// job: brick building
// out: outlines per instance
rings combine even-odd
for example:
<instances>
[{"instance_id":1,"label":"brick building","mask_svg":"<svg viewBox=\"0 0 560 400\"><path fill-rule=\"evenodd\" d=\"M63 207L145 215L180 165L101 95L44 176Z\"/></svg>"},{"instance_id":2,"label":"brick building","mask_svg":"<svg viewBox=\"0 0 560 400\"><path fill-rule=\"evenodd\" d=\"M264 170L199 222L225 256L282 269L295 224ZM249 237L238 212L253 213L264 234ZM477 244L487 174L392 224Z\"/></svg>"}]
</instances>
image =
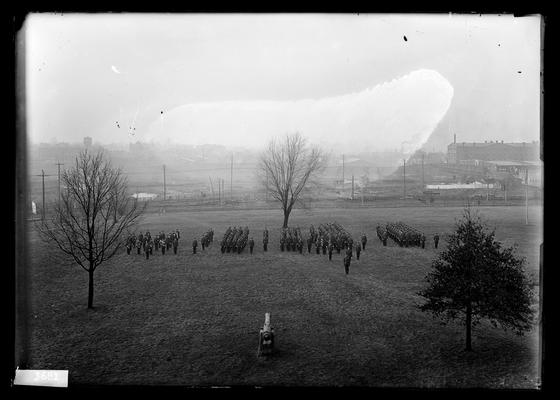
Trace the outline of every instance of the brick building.
<instances>
[{"instance_id":1,"label":"brick building","mask_svg":"<svg viewBox=\"0 0 560 400\"><path fill-rule=\"evenodd\" d=\"M457 143L455 141L448 145L447 159L449 164L460 164L474 160L485 161L501 160L506 161L536 161L540 159L540 143L536 141L531 142L513 143L495 142L491 141L482 143L468 142Z\"/></svg>"}]
</instances>

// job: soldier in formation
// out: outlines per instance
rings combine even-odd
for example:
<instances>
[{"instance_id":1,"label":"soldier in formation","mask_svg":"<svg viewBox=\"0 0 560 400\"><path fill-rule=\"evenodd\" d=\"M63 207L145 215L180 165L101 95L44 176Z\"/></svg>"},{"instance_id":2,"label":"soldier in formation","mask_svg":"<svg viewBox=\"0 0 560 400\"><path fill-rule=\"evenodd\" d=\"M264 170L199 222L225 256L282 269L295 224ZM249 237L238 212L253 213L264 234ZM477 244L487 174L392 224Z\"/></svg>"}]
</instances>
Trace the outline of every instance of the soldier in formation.
<instances>
[{"instance_id":1,"label":"soldier in formation","mask_svg":"<svg viewBox=\"0 0 560 400\"><path fill-rule=\"evenodd\" d=\"M146 259L149 259L149 256L153 254L153 241L151 237L149 237L148 241L147 239L145 254L146 252Z\"/></svg>"},{"instance_id":2,"label":"soldier in formation","mask_svg":"<svg viewBox=\"0 0 560 400\"><path fill-rule=\"evenodd\" d=\"M139 238L136 240L136 244L137 254L140 254L141 253L142 243L140 239Z\"/></svg>"},{"instance_id":3,"label":"soldier in formation","mask_svg":"<svg viewBox=\"0 0 560 400\"><path fill-rule=\"evenodd\" d=\"M127 239L126 246L127 254L130 254L133 248L135 247L136 237L135 235L129 235L129 236Z\"/></svg>"},{"instance_id":4,"label":"soldier in formation","mask_svg":"<svg viewBox=\"0 0 560 400\"><path fill-rule=\"evenodd\" d=\"M196 239L194 239L192 243L193 253L194 254L196 254L196 248L197 250L198 243Z\"/></svg>"},{"instance_id":5,"label":"soldier in formation","mask_svg":"<svg viewBox=\"0 0 560 400\"><path fill-rule=\"evenodd\" d=\"M351 256L347 255L346 254L343 261L346 275L348 275L349 271L350 264L351 260Z\"/></svg>"},{"instance_id":6,"label":"soldier in formation","mask_svg":"<svg viewBox=\"0 0 560 400\"><path fill-rule=\"evenodd\" d=\"M210 244L213 242L213 229L211 229L206 232L203 235L200 241L201 242L202 250L203 250L211 245Z\"/></svg>"},{"instance_id":7,"label":"soldier in formation","mask_svg":"<svg viewBox=\"0 0 560 400\"><path fill-rule=\"evenodd\" d=\"M269 239L269 233L267 228L265 228L263 232L263 249L266 253L267 250L267 247Z\"/></svg>"},{"instance_id":8,"label":"soldier in formation","mask_svg":"<svg viewBox=\"0 0 560 400\"><path fill-rule=\"evenodd\" d=\"M437 232L434 236L434 245L436 249L438 248L439 236Z\"/></svg>"},{"instance_id":9,"label":"soldier in formation","mask_svg":"<svg viewBox=\"0 0 560 400\"><path fill-rule=\"evenodd\" d=\"M356 246L356 259L359 260L360 258L361 247L360 243L357 243Z\"/></svg>"},{"instance_id":10,"label":"soldier in formation","mask_svg":"<svg viewBox=\"0 0 560 400\"><path fill-rule=\"evenodd\" d=\"M351 246L349 244L346 249L346 256L352 258L352 255L353 251Z\"/></svg>"},{"instance_id":11,"label":"soldier in formation","mask_svg":"<svg viewBox=\"0 0 560 400\"><path fill-rule=\"evenodd\" d=\"M248 243L249 243L250 254L253 254L254 242L253 238L251 237Z\"/></svg>"},{"instance_id":12,"label":"soldier in formation","mask_svg":"<svg viewBox=\"0 0 560 400\"><path fill-rule=\"evenodd\" d=\"M179 240L178 236L175 236L173 239L173 244L172 242L174 254L177 254L178 246L178 238Z\"/></svg>"},{"instance_id":13,"label":"soldier in formation","mask_svg":"<svg viewBox=\"0 0 560 400\"><path fill-rule=\"evenodd\" d=\"M365 247L367 242L367 238L364 232L361 237L362 249L363 250L365 250Z\"/></svg>"}]
</instances>

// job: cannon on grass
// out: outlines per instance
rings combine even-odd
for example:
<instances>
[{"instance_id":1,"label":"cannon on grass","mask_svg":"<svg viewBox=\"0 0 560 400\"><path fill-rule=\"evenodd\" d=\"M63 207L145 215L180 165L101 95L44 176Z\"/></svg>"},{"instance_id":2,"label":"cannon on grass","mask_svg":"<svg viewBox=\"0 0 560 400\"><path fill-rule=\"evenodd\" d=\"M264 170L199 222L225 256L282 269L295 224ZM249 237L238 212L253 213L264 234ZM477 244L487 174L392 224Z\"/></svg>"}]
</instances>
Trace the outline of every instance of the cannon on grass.
<instances>
[{"instance_id":1,"label":"cannon on grass","mask_svg":"<svg viewBox=\"0 0 560 400\"><path fill-rule=\"evenodd\" d=\"M270 318L270 314L265 312L265 319L263 327L259 332L259 342L258 347L257 356L270 355L273 353L274 347L274 331L271 325Z\"/></svg>"}]
</instances>

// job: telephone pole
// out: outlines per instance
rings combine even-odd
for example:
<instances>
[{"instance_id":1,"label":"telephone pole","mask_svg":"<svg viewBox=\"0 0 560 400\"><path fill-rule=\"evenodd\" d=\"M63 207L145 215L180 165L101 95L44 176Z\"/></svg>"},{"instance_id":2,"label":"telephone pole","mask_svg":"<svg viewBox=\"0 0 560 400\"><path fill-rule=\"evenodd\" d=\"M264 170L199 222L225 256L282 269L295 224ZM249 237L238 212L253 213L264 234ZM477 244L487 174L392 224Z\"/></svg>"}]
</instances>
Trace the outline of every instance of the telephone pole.
<instances>
[{"instance_id":1,"label":"telephone pole","mask_svg":"<svg viewBox=\"0 0 560 400\"><path fill-rule=\"evenodd\" d=\"M424 157L425 153L423 151L422 154L422 187L424 191L425 182L424 169Z\"/></svg>"},{"instance_id":2,"label":"telephone pole","mask_svg":"<svg viewBox=\"0 0 560 400\"><path fill-rule=\"evenodd\" d=\"M42 219L44 222L45 218L45 208L46 210L45 201L45 186L44 182L45 174L43 169L42 171L42 211Z\"/></svg>"},{"instance_id":3,"label":"telephone pole","mask_svg":"<svg viewBox=\"0 0 560 400\"><path fill-rule=\"evenodd\" d=\"M232 191L233 183L233 152L231 156L230 179L230 199L233 200L233 189Z\"/></svg>"},{"instance_id":4,"label":"telephone pole","mask_svg":"<svg viewBox=\"0 0 560 400\"><path fill-rule=\"evenodd\" d=\"M352 190L351 199L354 200L354 175L352 175Z\"/></svg>"},{"instance_id":5,"label":"telephone pole","mask_svg":"<svg viewBox=\"0 0 560 400\"><path fill-rule=\"evenodd\" d=\"M526 168L525 175L525 187L526 185L525 196L526 214L526 225L530 224L529 223L529 219L528 200L528 168Z\"/></svg>"},{"instance_id":6,"label":"telephone pole","mask_svg":"<svg viewBox=\"0 0 560 400\"><path fill-rule=\"evenodd\" d=\"M163 168L163 192L164 202L166 199L166 167L164 163Z\"/></svg>"},{"instance_id":7,"label":"telephone pole","mask_svg":"<svg viewBox=\"0 0 560 400\"><path fill-rule=\"evenodd\" d=\"M406 184L405 180L406 174L406 159L403 159L403 199L407 198L406 197Z\"/></svg>"},{"instance_id":8,"label":"telephone pole","mask_svg":"<svg viewBox=\"0 0 560 400\"><path fill-rule=\"evenodd\" d=\"M45 218L46 207L45 200L45 182L44 180L45 176L52 176L50 175L45 175L44 170L41 171L43 172L39 175L34 175L42 177L42 219L44 222Z\"/></svg>"},{"instance_id":9,"label":"telephone pole","mask_svg":"<svg viewBox=\"0 0 560 400\"><path fill-rule=\"evenodd\" d=\"M345 175L345 171L344 169L345 167L344 158L344 154L342 154L342 188L344 192Z\"/></svg>"},{"instance_id":10,"label":"telephone pole","mask_svg":"<svg viewBox=\"0 0 560 400\"><path fill-rule=\"evenodd\" d=\"M221 207L221 178L219 178L218 181L218 203Z\"/></svg>"},{"instance_id":11,"label":"telephone pole","mask_svg":"<svg viewBox=\"0 0 560 400\"><path fill-rule=\"evenodd\" d=\"M365 179L362 179L361 188L361 203L363 206L364 202L364 191L365 183Z\"/></svg>"},{"instance_id":12,"label":"telephone pole","mask_svg":"<svg viewBox=\"0 0 560 400\"><path fill-rule=\"evenodd\" d=\"M61 192L60 175L60 166L65 164L58 162L60 163L56 163L57 167L58 165L58 186L59 202L60 204L61 196Z\"/></svg>"}]
</instances>

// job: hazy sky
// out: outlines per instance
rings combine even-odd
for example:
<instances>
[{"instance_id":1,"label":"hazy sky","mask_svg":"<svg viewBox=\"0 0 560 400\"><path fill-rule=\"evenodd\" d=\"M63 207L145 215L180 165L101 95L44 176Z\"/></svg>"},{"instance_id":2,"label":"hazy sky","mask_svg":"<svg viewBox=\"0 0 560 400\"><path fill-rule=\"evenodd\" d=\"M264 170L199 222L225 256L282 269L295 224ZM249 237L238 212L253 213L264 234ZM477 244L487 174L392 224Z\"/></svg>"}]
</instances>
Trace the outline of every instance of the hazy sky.
<instances>
[{"instance_id":1,"label":"hazy sky","mask_svg":"<svg viewBox=\"0 0 560 400\"><path fill-rule=\"evenodd\" d=\"M28 134L32 142L81 141L85 135L103 143L143 140L168 140L197 144L205 142L259 146L272 135L295 129L314 140L337 146L366 144L372 150L400 147L403 141L424 141L447 112L453 130L464 142L489 138L511 141L539 139L540 17L434 15L276 14L33 14L26 21L26 67Z\"/></svg>"}]
</instances>

